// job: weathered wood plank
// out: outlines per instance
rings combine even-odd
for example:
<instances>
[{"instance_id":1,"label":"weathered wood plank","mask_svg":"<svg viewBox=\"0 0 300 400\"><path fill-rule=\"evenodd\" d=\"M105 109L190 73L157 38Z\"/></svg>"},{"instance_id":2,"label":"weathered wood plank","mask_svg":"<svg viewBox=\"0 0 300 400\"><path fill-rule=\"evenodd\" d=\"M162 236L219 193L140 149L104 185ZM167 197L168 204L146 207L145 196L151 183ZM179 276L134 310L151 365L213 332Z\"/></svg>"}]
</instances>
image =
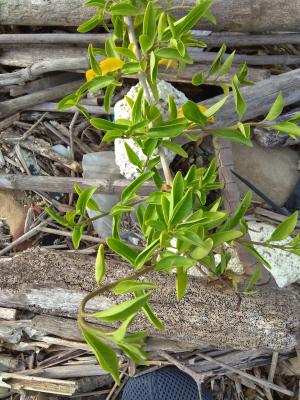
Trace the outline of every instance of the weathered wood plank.
<instances>
[{"instance_id":1,"label":"weathered wood plank","mask_svg":"<svg viewBox=\"0 0 300 400\"><path fill-rule=\"evenodd\" d=\"M13 85L23 83L31 79L35 79L48 72L59 71L69 71L70 78L74 75L70 71L83 72L90 68L87 56L87 48L79 48L52 46L29 46L25 48L20 46L12 46L3 48L0 57L0 64L11 66L25 67L24 69L14 72L0 75L0 85ZM192 51L193 56L195 55L195 65L187 66L184 72L179 74L177 71L171 69L167 70L163 65L159 67L160 78L173 82L180 82L191 81L193 74L200 71L207 73L209 69L209 63L216 55L216 53L201 53ZM259 68L253 68L249 67L249 79L255 82L266 78L270 76L270 71ZM263 64L266 62L270 64L277 62L287 63L290 60L285 56L280 59L276 56L269 56L265 57L259 56L249 56L254 58L254 63ZM238 67L235 64L229 74L222 76L222 80L228 80L234 73L238 71ZM236 60L236 64L245 61L249 61L249 57L246 59L239 55ZM299 62L297 55L296 60L291 62ZM213 75L210 79L214 79Z\"/></svg>"},{"instance_id":2,"label":"weathered wood plank","mask_svg":"<svg viewBox=\"0 0 300 400\"><path fill-rule=\"evenodd\" d=\"M203 35L201 31L193 30L193 34L198 40L202 40L210 46L221 46L223 43L230 47L246 47L266 45L300 44L300 33L284 33L262 34L257 35L253 34L245 34L233 32L221 32L223 33L214 32L208 35ZM47 33L29 34L24 33L20 34L0 34L0 45L27 44L32 44L36 45L41 44L64 44L87 45L91 43L95 46L103 44L110 35L105 33L85 33L84 35L79 33Z\"/></svg>"},{"instance_id":3,"label":"weathered wood plank","mask_svg":"<svg viewBox=\"0 0 300 400\"><path fill-rule=\"evenodd\" d=\"M151 304L167 328L163 333L153 329L142 316L138 317L132 329L149 327L149 335L193 343L197 346L207 344L221 348L285 350L294 348L296 342L295 331L299 326L299 300L296 294L289 291L264 286L253 295L242 295L240 307L238 307L239 300L234 293L221 291L217 288L208 287L199 279L191 277L186 295L180 303L176 301L174 280L172 276L156 275L150 276L163 290L154 291ZM94 258L61 252L47 252L35 249L10 258L0 259L1 274L0 281L0 306L28 309L53 315L76 316L78 305L83 295L94 287ZM105 282L125 276L129 270L127 264L108 261L108 275ZM90 310L98 308L105 309L117 299L109 293L91 302L89 306Z\"/></svg>"},{"instance_id":4,"label":"weathered wood plank","mask_svg":"<svg viewBox=\"0 0 300 400\"><path fill-rule=\"evenodd\" d=\"M110 180L105 178L91 179L72 177L30 176L24 175L4 175L0 174L0 188L3 188L17 190L37 190L51 192L74 193L74 183L77 183L80 187L85 188L92 186L97 186L97 192L114 194L123 192L121 191L129 185L130 181L121 178L119 179L114 179ZM139 190L139 194L146 195L153 191L154 187L153 183L147 183Z\"/></svg>"},{"instance_id":5,"label":"weathered wood plank","mask_svg":"<svg viewBox=\"0 0 300 400\"><path fill-rule=\"evenodd\" d=\"M199 25L200 29L209 29L221 31L234 31L251 32L284 31L291 32L300 30L300 0L294 0L216 0L212 7L212 11L215 16L218 24L215 26L206 21L202 21ZM40 25L76 26L88 19L96 13L95 9L91 7L82 8L83 0L54 0L50 1L16 0L0 0L0 24L5 25ZM174 9L174 14L178 17L183 15L187 11L180 8L181 0L176 0L171 5ZM194 0L186 0L184 5L194 5ZM165 5L166 8L171 6L165 1L161 0L161 4Z\"/></svg>"}]
</instances>

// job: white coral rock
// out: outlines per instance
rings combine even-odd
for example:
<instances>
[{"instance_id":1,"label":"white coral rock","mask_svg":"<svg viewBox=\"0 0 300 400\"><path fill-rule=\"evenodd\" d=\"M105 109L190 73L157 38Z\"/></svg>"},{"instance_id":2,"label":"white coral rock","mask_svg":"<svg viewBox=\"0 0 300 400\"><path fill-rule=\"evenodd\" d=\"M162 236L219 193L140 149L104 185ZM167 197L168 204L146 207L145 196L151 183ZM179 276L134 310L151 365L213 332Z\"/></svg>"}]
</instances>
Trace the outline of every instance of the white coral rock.
<instances>
[{"instance_id":1,"label":"white coral rock","mask_svg":"<svg viewBox=\"0 0 300 400\"><path fill-rule=\"evenodd\" d=\"M300 283L300 258L296 255L279 249L262 247L264 246L255 245L256 250L260 253L263 258L269 263L272 268L270 272L274 278L278 287L282 288L295 283ZM275 229L273 225L266 223L252 221L248 223L250 229L249 232L250 237L253 242L263 242L270 238L271 234ZM235 250L233 249L229 249L231 256L228 266L228 268L238 274L243 274L243 267ZM199 276L203 276L194 267L188 271L190 275ZM287 239L274 244L282 245L287 243L291 240L291 236ZM220 262L220 256L216 254L216 262Z\"/></svg>"},{"instance_id":2,"label":"white coral rock","mask_svg":"<svg viewBox=\"0 0 300 400\"><path fill-rule=\"evenodd\" d=\"M138 145L131 139L115 139L115 157L116 163L120 169L120 173L130 181L138 176L137 168L129 161L124 144L125 140L131 148L135 151L141 160L145 160L146 157ZM175 103L178 109L189 99L180 91L173 87L170 83L160 80L158 83L159 102L156 104L161 113L164 120L168 119L168 96L173 96ZM126 99L125 98L115 103L114 110L115 120L122 119L131 119L131 109ZM137 84L130 89L126 96L134 100L136 99L141 84ZM174 153L170 152L165 149L166 157L169 163L172 161L175 155Z\"/></svg>"},{"instance_id":3,"label":"white coral rock","mask_svg":"<svg viewBox=\"0 0 300 400\"><path fill-rule=\"evenodd\" d=\"M268 248L258 245L253 246L269 264L273 268L269 271L274 278L278 287L283 288L293 283L300 282L300 259L297 255L275 248ZM253 242L263 242L270 238L275 228L273 225L266 223L252 221L248 223L250 229L249 232L250 237ZM229 263L228 267L232 270L238 273L241 273L243 268L235 251L231 252L232 257ZM274 244L282 245L287 243L291 240L291 236L287 239Z\"/></svg>"},{"instance_id":4,"label":"white coral rock","mask_svg":"<svg viewBox=\"0 0 300 400\"><path fill-rule=\"evenodd\" d=\"M275 248L268 248L260 246L255 246L256 250L260 253L271 266L272 268L270 272L274 278L278 286L282 288L296 282L300 283L300 257L294 254ZM270 238L271 235L274 230L274 226L266 223L254 222L248 223L250 229L249 232L252 241L263 242ZM290 237L285 240L273 243L282 245L288 243L292 238Z\"/></svg>"}]
</instances>

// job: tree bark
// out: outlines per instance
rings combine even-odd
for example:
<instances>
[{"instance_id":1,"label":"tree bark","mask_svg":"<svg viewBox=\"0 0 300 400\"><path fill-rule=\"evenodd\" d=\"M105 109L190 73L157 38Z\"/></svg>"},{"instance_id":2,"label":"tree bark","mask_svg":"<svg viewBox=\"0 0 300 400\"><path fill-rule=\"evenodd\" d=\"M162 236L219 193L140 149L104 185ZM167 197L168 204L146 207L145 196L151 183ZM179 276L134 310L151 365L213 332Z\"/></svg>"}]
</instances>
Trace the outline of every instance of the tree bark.
<instances>
[{"instance_id":1,"label":"tree bark","mask_svg":"<svg viewBox=\"0 0 300 400\"><path fill-rule=\"evenodd\" d=\"M150 335L200 345L207 344L221 348L285 350L293 348L296 344L295 331L299 326L299 299L296 294L288 290L281 290L265 286L253 295L241 295L241 305L235 293L208 286L198 278L190 277L188 289L182 301L178 302L175 295L175 284L174 277L156 273L147 276L147 280L152 280L158 285L158 289L154 291L151 304L158 315L167 327L163 333L153 329L142 316L138 317L133 328L140 329L147 327ZM21 253L12 258L1 258L0 263L1 270L0 285L0 306L31 310L37 312L55 315L74 317L77 313L79 303L84 294L94 288L94 257L72 253L43 251L38 248ZM124 277L128 274L130 267L125 263L107 260L107 276L104 283ZM115 303L116 297L108 292L88 303L89 310L104 309Z\"/></svg>"},{"instance_id":2,"label":"tree bark","mask_svg":"<svg viewBox=\"0 0 300 400\"><path fill-rule=\"evenodd\" d=\"M300 0L216 0L212 7L212 11L215 16L217 21L217 26L213 25L206 21L201 21L197 27L201 29L209 29L221 31L259 32L270 31L299 31L300 27ZM76 26L85 21L96 13L93 7L82 7L84 0L54 0L50 1L16 0L0 0L0 24L5 25L38 25ZM161 0L161 3L166 7L174 7L174 16L179 17L186 13L186 10L180 9L181 0L176 0L171 4ZM195 5L194 0L186 0L184 5Z\"/></svg>"}]
</instances>

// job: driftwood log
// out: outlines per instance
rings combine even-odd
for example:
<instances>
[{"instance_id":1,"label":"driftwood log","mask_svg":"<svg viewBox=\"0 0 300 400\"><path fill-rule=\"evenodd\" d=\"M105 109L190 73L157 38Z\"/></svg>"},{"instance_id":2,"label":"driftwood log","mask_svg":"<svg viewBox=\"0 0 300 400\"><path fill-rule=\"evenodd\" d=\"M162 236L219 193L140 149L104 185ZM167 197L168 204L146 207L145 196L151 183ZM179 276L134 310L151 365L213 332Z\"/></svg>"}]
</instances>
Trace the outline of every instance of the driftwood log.
<instances>
[{"instance_id":1,"label":"driftwood log","mask_svg":"<svg viewBox=\"0 0 300 400\"><path fill-rule=\"evenodd\" d=\"M252 349L261 350L283 350L292 349L296 343L296 330L299 326L299 296L293 292L265 286L252 295L241 295L241 304L235 293L229 291L223 292L218 288L208 286L198 278L191 277L188 289L182 301L177 303L175 295L174 277L156 274L152 277L160 288L154 292L151 302L152 306L166 326L166 330L162 333L150 327L143 317L139 317L136 321L134 329L148 328L151 336L171 339L200 346L206 344L220 348ZM0 283L0 307L14 308L59 316L75 317L80 300L86 292L94 289L94 258L72 253L42 251L37 248L0 261L1 272ZM129 266L122 262L108 260L106 282L121 278L129 273ZM90 310L105 309L117 300L108 292L87 304Z\"/></svg>"},{"instance_id":2,"label":"driftwood log","mask_svg":"<svg viewBox=\"0 0 300 400\"><path fill-rule=\"evenodd\" d=\"M214 32L208 35L203 35L200 31L194 30L193 34L198 40L202 40L210 46L220 46L225 43L228 47L246 47L267 45L300 44L300 33L284 33L262 34L257 35L253 34L245 34L233 32L223 33ZM104 43L109 36L109 34L99 33L88 33L84 34L76 33L48 33L29 34L24 33L20 34L0 34L0 45L29 44L54 44L67 45L65 44L79 45L83 45L87 46L91 42L94 46L98 46Z\"/></svg>"},{"instance_id":3,"label":"driftwood log","mask_svg":"<svg viewBox=\"0 0 300 400\"><path fill-rule=\"evenodd\" d=\"M47 72L68 71L71 79L75 72L83 72L90 67L87 55L87 48L81 48L66 46L60 48L54 45L40 46L32 46L30 45L25 48L20 46L12 47L5 47L0 54L0 64L15 67L23 67L24 69L9 73L0 74L0 86L16 84L20 84L39 77ZM173 82L191 82L193 74L200 71L204 73L208 72L210 59L215 57L216 53L208 53L199 53L199 63L196 55L195 60L195 64L186 67L184 72L180 73L172 69L167 69L162 66L159 68L160 78ZM270 76L270 71L259 68L255 68L249 67L249 79L255 82L266 78ZM239 69L235 64L230 73L223 76L221 80L226 81ZM269 63L273 63L273 57L280 63L276 56L266 56L272 58ZM266 61L265 57L261 57L261 65ZM289 62L287 57L285 61L281 55L283 63ZM300 56L294 56L298 58L298 63L300 63ZM211 76L212 81L216 76ZM236 62L241 63L241 60Z\"/></svg>"},{"instance_id":4,"label":"driftwood log","mask_svg":"<svg viewBox=\"0 0 300 400\"><path fill-rule=\"evenodd\" d=\"M215 16L218 24L215 26L205 21L201 21L200 25L201 29L209 29L223 31L259 32L276 31L299 31L300 23L300 0L216 0L212 7L212 11ZM82 8L83 0L52 0L52 2L27 0L0 0L0 24L5 25L37 25L76 26L83 22L95 14L95 9L88 7ZM178 17L186 13L186 9L180 9L181 1L177 0L170 6L174 7L174 14ZM194 5L194 0L187 0L184 5ZM162 0L160 1L167 8L170 4Z\"/></svg>"},{"instance_id":5,"label":"driftwood log","mask_svg":"<svg viewBox=\"0 0 300 400\"><path fill-rule=\"evenodd\" d=\"M79 87L84 81L82 80L56 86L25 95L20 97L4 101L5 102L0 103L0 118L4 118L11 115L23 110L29 107L40 103L49 100L61 99L61 98L70 93Z\"/></svg>"}]
</instances>

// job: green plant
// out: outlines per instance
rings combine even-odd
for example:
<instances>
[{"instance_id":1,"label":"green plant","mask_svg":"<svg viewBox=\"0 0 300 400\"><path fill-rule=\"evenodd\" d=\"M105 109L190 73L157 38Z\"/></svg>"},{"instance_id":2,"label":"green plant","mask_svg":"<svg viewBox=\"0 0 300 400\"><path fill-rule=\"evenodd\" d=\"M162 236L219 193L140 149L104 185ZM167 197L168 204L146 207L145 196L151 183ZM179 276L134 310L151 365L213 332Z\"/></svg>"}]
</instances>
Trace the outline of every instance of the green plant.
<instances>
[{"instance_id":1,"label":"green plant","mask_svg":"<svg viewBox=\"0 0 300 400\"><path fill-rule=\"evenodd\" d=\"M96 188L81 189L75 186L78 198L75 210L69 212L63 217L50 210L49 214L59 223L72 229L74 247L78 248L84 228L94 220L109 214L113 217L112 237L107 240L107 246L132 266L132 274L126 278L100 287L85 297L80 306L78 323L84 337L93 350L102 368L110 372L119 383L118 358L113 347L117 347L136 363L147 363L147 354L141 349L146 332L127 332L137 313L142 312L157 329L165 328L150 306L151 294L156 287L155 283L137 279L151 272L176 274L176 289L178 301L183 297L188 283L188 270L195 266L207 274L208 278L217 278L236 286L235 277L227 269L230 256L227 249L241 243L257 260L259 264L271 268L254 247L254 243L244 239L248 229L244 217L251 202L251 194L246 195L233 215L229 216L222 208L222 196L212 203L208 202L208 193L221 187L217 180L217 163L213 160L207 169L192 166L184 177L179 171L173 179L165 155L165 148L186 157L185 151L171 140L182 134L190 140L197 140L204 135L212 135L251 146L250 131L252 126L257 125L285 132L292 136L299 136L299 129L295 123L300 118L300 114L287 122L271 123L282 113L284 101L280 93L264 121L242 123L241 120L248 107L240 91L241 85L251 85L247 80L247 66L243 64L227 83L221 78L231 70L234 53L224 60L225 46L221 48L207 74L197 73L191 82L195 85L210 84L219 85L224 91L223 99L208 109L189 100L181 109L177 111L173 98L169 97L169 120L164 122L157 106L157 80L159 63L168 64L176 62L180 70L193 62L187 48L194 46L204 47L205 44L194 39L190 31L202 17L214 21L210 11L212 0L197 1L195 7L187 8L187 15L176 21L171 15L172 5L163 10L157 0L88 0L85 5L98 7L98 14L79 27L79 32L87 32L101 22L112 35L106 41L104 50L89 46L91 70L87 71L87 82L75 92L65 97L59 104L59 109L75 106L86 116L94 127L105 132L103 140L112 141L116 138L132 138L141 147L146 159L142 161L130 145L126 146L129 159L138 168L139 176L122 192L120 202L107 212L102 212L92 198ZM113 122L100 118L92 118L79 102L88 92L95 93L105 88L104 106L108 113L113 92L120 83L121 76L129 76L138 74L140 89L136 100L126 98L132 110L131 120L118 120ZM297 211L278 226L268 241L259 244L268 247L278 247L292 253L300 255L300 234L282 246L276 242L286 239L293 231L297 223ZM120 239L120 222L125 212L135 212L145 239L144 249L138 251ZM106 291L113 291L116 295L127 294L128 300L103 311L88 314L85 310L86 302ZM214 116L227 100L230 90L234 93L238 123L221 129L213 127ZM96 262L96 282L100 285L106 272L104 250L103 244L98 251ZM122 322L117 329L103 330L93 327L86 319L97 319L104 324ZM139 196L138 191L148 180L153 180L158 190L145 197ZM259 278L260 265L248 283L246 290L250 291ZM87 208L99 212L94 218L87 218ZM157 168L159 161L163 167L164 179L160 176ZM111 16L112 32L105 23L106 17ZM105 56L99 64L98 55ZM220 261L215 260L218 252Z\"/></svg>"}]
</instances>

